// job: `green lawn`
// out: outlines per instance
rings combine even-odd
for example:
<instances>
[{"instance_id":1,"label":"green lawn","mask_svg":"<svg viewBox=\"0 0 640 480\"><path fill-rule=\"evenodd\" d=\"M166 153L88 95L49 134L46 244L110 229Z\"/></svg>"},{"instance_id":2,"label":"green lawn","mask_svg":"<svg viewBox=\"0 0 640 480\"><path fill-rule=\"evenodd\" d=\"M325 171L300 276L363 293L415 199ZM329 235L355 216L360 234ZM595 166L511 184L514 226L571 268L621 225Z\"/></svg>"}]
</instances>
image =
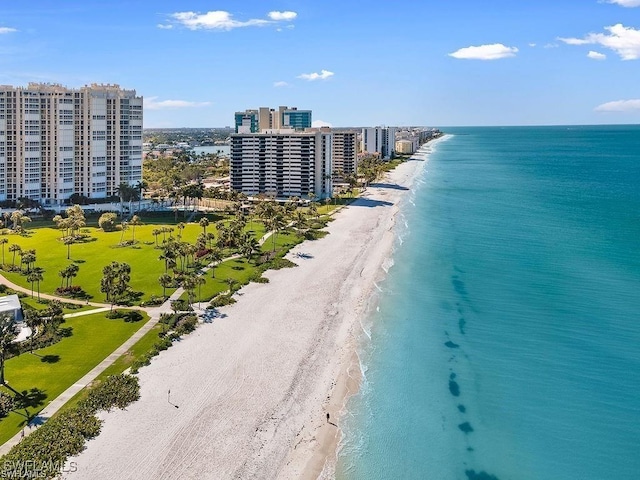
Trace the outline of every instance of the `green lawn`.
<instances>
[{"instance_id":1,"label":"green lawn","mask_svg":"<svg viewBox=\"0 0 640 480\"><path fill-rule=\"evenodd\" d=\"M147 300L153 295L161 296L163 291L157 280L164 271L164 263L158 259L162 251L156 247L156 240L151 231L165 225L153 223L135 227L135 245L127 247L119 247L120 240L133 240L133 228L129 227L123 234L119 231L106 233L100 229L92 227L85 229L90 235L90 240L84 243L75 243L70 246L70 259L67 259L67 248L60 239L62 233L55 228L47 227L29 230L29 236L10 234L5 236L10 242L4 246L4 264L13 265L14 257L8 250L10 245L17 244L24 250L35 249L37 258L35 265L44 269L44 278L40 285L40 292L54 294L57 287L61 286L62 279L57 273L74 261L80 267L77 277L73 280L73 284L82 286L94 301L103 302L106 298L100 291L100 282L103 268L112 261L126 262L131 265L131 287L133 291L143 292L142 301ZM182 240L193 244L197 237L203 230L197 223L188 223L182 233ZM2 274L15 283L28 288L32 288L25 276L17 272L6 271ZM246 228L255 231L256 238L260 238L264 233L264 225L255 221ZM217 233L213 222L207 227L207 232ZM168 234L160 234L157 239L160 244ZM15 262L19 264L21 256L15 255ZM177 236L179 230L174 227L173 237ZM172 293L168 288L167 293Z\"/></svg>"},{"instance_id":2,"label":"green lawn","mask_svg":"<svg viewBox=\"0 0 640 480\"><path fill-rule=\"evenodd\" d=\"M27 353L7 360L5 367L5 375L10 387L20 392L27 391L32 398L31 405L26 411L31 416L40 411L52 400L87 373L123 343L149 319L146 315L144 320L134 323L126 323L121 319L110 320L106 318L104 312L68 319L61 325L60 329L70 329L70 335L54 345L38 350L31 354ZM0 445L18 432L25 424L25 409L18 412L14 411L0 421Z\"/></svg>"}]
</instances>

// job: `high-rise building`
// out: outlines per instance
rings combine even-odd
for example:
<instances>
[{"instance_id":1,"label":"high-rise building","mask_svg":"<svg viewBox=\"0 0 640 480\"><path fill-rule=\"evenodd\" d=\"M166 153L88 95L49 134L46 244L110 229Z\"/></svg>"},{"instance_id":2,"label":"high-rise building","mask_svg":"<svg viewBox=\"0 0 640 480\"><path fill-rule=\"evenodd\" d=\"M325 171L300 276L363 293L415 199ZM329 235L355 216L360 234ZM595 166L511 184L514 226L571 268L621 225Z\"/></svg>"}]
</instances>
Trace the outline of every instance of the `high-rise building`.
<instances>
[{"instance_id":1,"label":"high-rise building","mask_svg":"<svg viewBox=\"0 0 640 480\"><path fill-rule=\"evenodd\" d=\"M77 89L69 89L57 84L30 83L27 87L0 86L0 200L33 199L45 205L63 204L73 193L98 199L114 195L122 182L133 186L142 179L142 148L143 98L136 96L135 90L125 90L116 85L94 84Z\"/></svg>"},{"instance_id":2,"label":"high-rise building","mask_svg":"<svg viewBox=\"0 0 640 480\"><path fill-rule=\"evenodd\" d=\"M280 122L278 128L301 130L312 127L312 114L311 110L298 110L297 107L292 107L280 106L278 112L278 121Z\"/></svg>"},{"instance_id":3,"label":"high-rise building","mask_svg":"<svg viewBox=\"0 0 640 480\"><path fill-rule=\"evenodd\" d=\"M259 132L259 114L258 110L246 110L243 112L235 112L235 133L254 133Z\"/></svg>"},{"instance_id":4,"label":"high-rise building","mask_svg":"<svg viewBox=\"0 0 640 480\"><path fill-rule=\"evenodd\" d=\"M231 134L231 189L250 195L264 194L286 199L291 196L307 197L311 192L320 198L330 197L332 193L331 173L332 169L332 135L328 133L314 132L297 132L289 130L265 130L260 133Z\"/></svg>"},{"instance_id":5,"label":"high-rise building","mask_svg":"<svg viewBox=\"0 0 640 480\"><path fill-rule=\"evenodd\" d=\"M347 175L352 174L357 172L358 149L358 132L343 130L338 131L329 127L318 127L305 130L308 132L320 132L331 135L332 139L331 143L332 155L332 177L340 179Z\"/></svg>"},{"instance_id":6,"label":"high-rise building","mask_svg":"<svg viewBox=\"0 0 640 480\"><path fill-rule=\"evenodd\" d=\"M283 129L293 129L298 131L302 131L312 126L312 114L311 110L298 110L297 107L280 106L277 110L266 107L261 107L258 109L251 109L235 113L235 133L258 133L264 130Z\"/></svg>"},{"instance_id":7,"label":"high-rise building","mask_svg":"<svg viewBox=\"0 0 640 480\"><path fill-rule=\"evenodd\" d=\"M387 159L393 155L395 150L395 139L396 127L374 127L370 128L362 128L362 151L371 154L379 155L380 158Z\"/></svg>"}]
</instances>

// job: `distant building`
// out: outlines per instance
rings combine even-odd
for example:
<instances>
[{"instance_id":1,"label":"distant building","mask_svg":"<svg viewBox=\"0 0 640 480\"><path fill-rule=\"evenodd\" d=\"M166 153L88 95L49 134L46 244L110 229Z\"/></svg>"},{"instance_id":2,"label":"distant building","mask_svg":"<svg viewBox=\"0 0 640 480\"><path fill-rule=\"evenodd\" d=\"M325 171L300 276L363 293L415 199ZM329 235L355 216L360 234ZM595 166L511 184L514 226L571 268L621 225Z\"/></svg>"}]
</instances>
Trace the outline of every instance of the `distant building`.
<instances>
[{"instance_id":1,"label":"distant building","mask_svg":"<svg viewBox=\"0 0 640 480\"><path fill-rule=\"evenodd\" d=\"M307 197L311 192L320 198L331 196L332 188L331 174L332 170L332 137L331 133L315 132L297 132L291 129L265 130L260 133L240 133L231 135L230 185L232 189L250 196L261 194L271 195L277 198L287 198L291 196Z\"/></svg>"},{"instance_id":2,"label":"distant building","mask_svg":"<svg viewBox=\"0 0 640 480\"><path fill-rule=\"evenodd\" d=\"M0 316L7 316L11 322L21 322L24 318L24 317L20 301L18 295L14 295L0 296Z\"/></svg>"},{"instance_id":3,"label":"distant building","mask_svg":"<svg viewBox=\"0 0 640 480\"><path fill-rule=\"evenodd\" d=\"M361 133L362 145L361 149L363 153L368 153L373 155L377 155L384 159L391 158L395 152L395 141L396 127L373 127L369 128L363 128Z\"/></svg>"},{"instance_id":4,"label":"distant building","mask_svg":"<svg viewBox=\"0 0 640 480\"><path fill-rule=\"evenodd\" d=\"M235 133L259 133L265 130L292 129L301 131L312 126L312 110L298 110L297 107L280 106L277 110L266 107L262 107L235 113Z\"/></svg>"},{"instance_id":5,"label":"distant building","mask_svg":"<svg viewBox=\"0 0 640 480\"><path fill-rule=\"evenodd\" d=\"M134 90L125 90L116 85L94 84L77 89L71 89L55 84L30 83L27 87L0 86L0 201L27 198L41 202L44 206L63 204L73 193L92 198L104 198L114 195L122 182L133 186L142 179L142 146L143 100Z\"/></svg>"},{"instance_id":6,"label":"distant building","mask_svg":"<svg viewBox=\"0 0 640 480\"><path fill-rule=\"evenodd\" d=\"M259 132L259 117L258 110L246 110L243 112L235 112L235 133L255 133Z\"/></svg>"},{"instance_id":7,"label":"distant building","mask_svg":"<svg viewBox=\"0 0 640 480\"><path fill-rule=\"evenodd\" d=\"M397 140L395 144L395 152L402 154L410 154L414 153L416 149L416 145L417 141L406 139L401 140Z\"/></svg>"}]
</instances>

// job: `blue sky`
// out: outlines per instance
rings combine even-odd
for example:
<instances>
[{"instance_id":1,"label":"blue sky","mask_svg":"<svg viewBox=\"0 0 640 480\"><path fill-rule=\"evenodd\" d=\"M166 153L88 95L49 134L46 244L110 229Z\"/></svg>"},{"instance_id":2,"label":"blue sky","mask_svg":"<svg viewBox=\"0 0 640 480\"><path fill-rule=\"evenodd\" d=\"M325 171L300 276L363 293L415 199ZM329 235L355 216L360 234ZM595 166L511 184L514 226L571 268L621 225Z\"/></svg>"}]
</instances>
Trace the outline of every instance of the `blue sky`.
<instances>
[{"instance_id":1,"label":"blue sky","mask_svg":"<svg viewBox=\"0 0 640 480\"><path fill-rule=\"evenodd\" d=\"M52 82L75 88L90 83L116 83L145 97L145 127L210 127L232 125L234 111L267 106L287 105L313 110L313 120L336 126L409 125L445 126L464 125L514 125L640 123L640 0L439 0L396 0L392 2L261 0L229 1L89 1L0 0L0 84L25 86L29 82Z\"/></svg>"}]
</instances>

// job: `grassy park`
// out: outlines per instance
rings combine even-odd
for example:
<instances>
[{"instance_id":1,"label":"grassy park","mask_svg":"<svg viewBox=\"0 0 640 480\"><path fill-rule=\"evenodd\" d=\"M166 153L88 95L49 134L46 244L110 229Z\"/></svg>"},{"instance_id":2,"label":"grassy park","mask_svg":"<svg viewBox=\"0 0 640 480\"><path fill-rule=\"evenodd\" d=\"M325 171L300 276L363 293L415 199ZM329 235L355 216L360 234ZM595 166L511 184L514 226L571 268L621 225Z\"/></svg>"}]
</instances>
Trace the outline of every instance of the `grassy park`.
<instances>
[{"instance_id":1,"label":"grassy park","mask_svg":"<svg viewBox=\"0 0 640 480\"><path fill-rule=\"evenodd\" d=\"M5 374L8 385L0 387L3 392L16 395L16 408L0 421L0 445L6 441L21 430L30 418L35 415L54 399L103 360L137 331L149 318L145 315L143 320L129 324L121 319L108 319L103 312L68 319L58 327L65 331L64 338L54 345L8 359L5 363Z\"/></svg>"}]
</instances>

